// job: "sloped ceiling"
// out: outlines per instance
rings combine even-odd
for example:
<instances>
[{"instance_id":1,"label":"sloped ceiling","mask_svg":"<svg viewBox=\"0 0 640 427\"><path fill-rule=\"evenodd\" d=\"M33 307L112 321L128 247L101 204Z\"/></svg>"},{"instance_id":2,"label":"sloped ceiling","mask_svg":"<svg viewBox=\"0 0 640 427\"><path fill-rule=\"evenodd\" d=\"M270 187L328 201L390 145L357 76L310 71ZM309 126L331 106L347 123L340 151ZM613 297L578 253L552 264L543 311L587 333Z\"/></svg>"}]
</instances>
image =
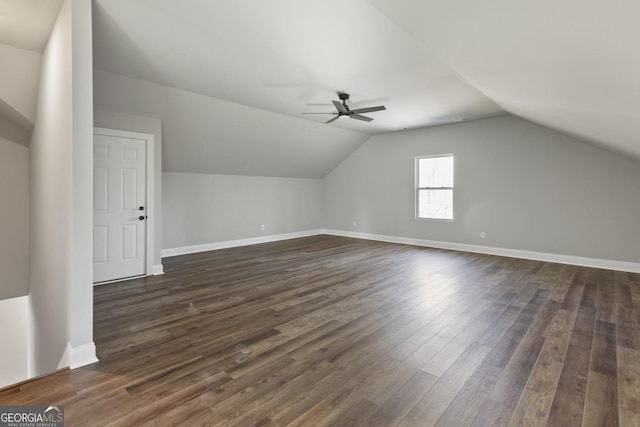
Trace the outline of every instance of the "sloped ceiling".
<instances>
[{"instance_id":1,"label":"sloped ceiling","mask_svg":"<svg viewBox=\"0 0 640 427\"><path fill-rule=\"evenodd\" d=\"M0 0L0 43L19 48L39 53L43 52L64 0Z\"/></svg>"},{"instance_id":2,"label":"sloped ceiling","mask_svg":"<svg viewBox=\"0 0 640 427\"><path fill-rule=\"evenodd\" d=\"M28 145L35 115L42 53L46 45L62 4L62 0L0 0L0 137L25 145Z\"/></svg>"},{"instance_id":3,"label":"sloped ceiling","mask_svg":"<svg viewBox=\"0 0 640 427\"><path fill-rule=\"evenodd\" d=\"M377 8L420 42L440 61L454 69L471 84L489 97L507 112L581 139L640 162L640 27L640 2L632 0L605 2L593 0L532 1L518 2L503 0L472 2L461 0L403 0L400 5L394 0L368 0Z\"/></svg>"},{"instance_id":4,"label":"sloped ceiling","mask_svg":"<svg viewBox=\"0 0 640 427\"><path fill-rule=\"evenodd\" d=\"M640 36L634 21L640 11L638 4L627 0L613 4L591 1L533 2L438 0L364 0L307 2L296 0L183 0L94 0L94 66L104 71L285 116L280 126L264 127L265 133L281 133L264 139L289 138L291 146L305 140L320 126L332 127L334 136L352 144L337 156L315 159L322 167L298 155L287 160L296 163L296 171L260 170L261 175L297 176L303 170L330 170L371 134L495 116L509 112L640 161L640 125L634 120L640 110L640 53L635 45ZM304 112L331 112L336 90L351 93L353 108L384 104L388 110L370 114L375 120L369 123L342 118L329 125L321 124L332 116L300 114ZM207 144L211 153L216 152L215 129L201 129L197 135L186 134L178 141L165 137L164 145L179 144L182 149L198 152ZM258 172L259 157L251 151L261 142L244 136L237 143L247 146L244 173ZM201 167L206 161L200 158L200 166L191 168L189 160L180 163L177 171L219 173L220 167ZM254 112L244 121L233 115L228 120L239 129L256 120ZM179 115L169 114L163 121L180 120ZM291 125L293 119L307 125ZM145 110L131 113L145 115Z\"/></svg>"},{"instance_id":5,"label":"sloped ceiling","mask_svg":"<svg viewBox=\"0 0 640 427\"><path fill-rule=\"evenodd\" d=\"M155 118L162 120L162 171L167 172L181 172L238 175L322 178L366 140L368 135L362 133L324 125L223 100L182 90L129 78L95 69L94 74L94 103L99 109Z\"/></svg>"}]
</instances>

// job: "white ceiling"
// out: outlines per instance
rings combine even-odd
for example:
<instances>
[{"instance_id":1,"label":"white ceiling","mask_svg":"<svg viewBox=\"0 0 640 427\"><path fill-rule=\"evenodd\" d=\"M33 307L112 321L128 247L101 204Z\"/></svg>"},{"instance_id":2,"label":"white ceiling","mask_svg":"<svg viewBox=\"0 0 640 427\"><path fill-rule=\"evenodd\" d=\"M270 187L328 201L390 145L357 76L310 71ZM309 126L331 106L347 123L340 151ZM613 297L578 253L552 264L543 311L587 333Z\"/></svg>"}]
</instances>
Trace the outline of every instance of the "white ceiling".
<instances>
[{"instance_id":1,"label":"white ceiling","mask_svg":"<svg viewBox=\"0 0 640 427\"><path fill-rule=\"evenodd\" d=\"M162 171L169 172L311 178L322 178L368 139L367 134L325 125L186 91L130 78L99 70L94 70L94 105L97 110L161 119L162 124ZM97 126L113 126L98 120ZM98 117L105 114L98 111Z\"/></svg>"},{"instance_id":2,"label":"white ceiling","mask_svg":"<svg viewBox=\"0 0 640 427\"><path fill-rule=\"evenodd\" d=\"M0 0L0 43L27 50L42 53L45 47L62 4L63 0Z\"/></svg>"},{"instance_id":3,"label":"white ceiling","mask_svg":"<svg viewBox=\"0 0 640 427\"><path fill-rule=\"evenodd\" d=\"M636 0L620 0L612 2L593 0L543 0L519 2L500 0L473 2L465 0L403 0L401 7L395 0L368 0L423 45L438 60L454 69L472 85L488 96L506 111L636 160L640 160L640 27L640 3Z\"/></svg>"},{"instance_id":4,"label":"white ceiling","mask_svg":"<svg viewBox=\"0 0 640 427\"><path fill-rule=\"evenodd\" d=\"M343 118L329 125L366 133L377 133L511 113L625 156L640 161L640 24L640 1L620 0L613 3L591 0L532 1L490 0L479 2L464 0L325 0L318 2L294 0L183 0L95 0L94 17L95 67L111 72L320 123L332 116L299 114L303 112L334 111L329 102L338 90L351 93L354 107L384 104L388 110L369 114L376 119L370 124Z\"/></svg>"},{"instance_id":5,"label":"white ceiling","mask_svg":"<svg viewBox=\"0 0 640 427\"><path fill-rule=\"evenodd\" d=\"M433 57L422 44L364 0L325 0L316 2L293 0L250 1L246 0L98 0L94 12L95 67L107 71L321 123L329 119L331 115L302 115L301 112L333 112L331 100L337 99L336 90L351 93L353 107L384 104L388 110L369 114L376 120L368 123L342 118L331 125L367 133L376 133L504 114L496 104L467 82L453 69Z\"/></svg>"}]
</instances>

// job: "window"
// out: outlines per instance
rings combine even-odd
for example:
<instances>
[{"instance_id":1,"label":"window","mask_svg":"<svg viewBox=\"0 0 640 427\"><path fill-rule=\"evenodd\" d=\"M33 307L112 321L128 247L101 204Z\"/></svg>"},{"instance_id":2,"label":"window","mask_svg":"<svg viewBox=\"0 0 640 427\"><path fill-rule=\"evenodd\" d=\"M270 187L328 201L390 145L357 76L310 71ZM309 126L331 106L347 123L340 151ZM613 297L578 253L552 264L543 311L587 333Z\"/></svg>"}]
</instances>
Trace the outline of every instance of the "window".
<instances>
[{"instance_id":1,"label":"window","mask_svg":"<svg viewBox=\"0 0 640 427\"><path fill-rule=\"evenodd\" d=\"M441 155L443 156L423 157L416 158L417 178L417 199L416 203L417 209L417 218L430 219L434 219L453 220L454 159L452 155Z\"/></svg>"}]
</instances>

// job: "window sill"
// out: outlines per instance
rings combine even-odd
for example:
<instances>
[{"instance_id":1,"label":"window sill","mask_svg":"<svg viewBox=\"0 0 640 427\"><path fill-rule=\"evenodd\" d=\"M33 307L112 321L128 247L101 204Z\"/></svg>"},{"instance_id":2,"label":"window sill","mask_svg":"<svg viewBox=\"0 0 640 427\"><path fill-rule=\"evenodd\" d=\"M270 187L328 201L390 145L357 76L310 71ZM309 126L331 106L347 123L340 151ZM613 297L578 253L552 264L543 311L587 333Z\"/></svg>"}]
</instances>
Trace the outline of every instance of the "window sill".
<instances>
[{"instance_id":1,"label":"window sill","mask_svg":"<svg viewBox=\"0 0 640 427\"><path fill-rule=\"evenodd\" d=\"M444 222L453 223L454 221L454 219L450 219L434 218L429 218L415 217L415 220L420 221L440 222Z\"/></svg>"}]
</instances>

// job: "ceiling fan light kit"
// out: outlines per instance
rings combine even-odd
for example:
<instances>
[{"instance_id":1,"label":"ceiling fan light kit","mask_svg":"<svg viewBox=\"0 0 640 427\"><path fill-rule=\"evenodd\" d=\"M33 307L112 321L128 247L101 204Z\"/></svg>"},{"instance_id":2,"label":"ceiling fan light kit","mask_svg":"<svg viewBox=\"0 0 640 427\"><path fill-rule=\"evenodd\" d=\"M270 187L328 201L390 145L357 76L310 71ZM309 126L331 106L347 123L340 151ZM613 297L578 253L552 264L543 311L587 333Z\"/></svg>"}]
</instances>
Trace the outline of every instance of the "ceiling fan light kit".
<instances>
[{"instance_id":1,"label":"ceiling fan light kit","mask_svg":"<svg viewBox=\"0 0 640 427\"><path fill-rule=\"evenodd\" d=\"M348 116L349 118L368 122L373 121L373 118L362 115L362 113L369 113L379 111L386 110L385 106L366 107L352 110L347 104L347 101L350 97L349 93L337 92L340 101L334 100L332 102L338 112L330 113L301 113L304 114L330 114L335 116L324 123L330 123L343 116Z\"/></svg>"}]
</instances>

